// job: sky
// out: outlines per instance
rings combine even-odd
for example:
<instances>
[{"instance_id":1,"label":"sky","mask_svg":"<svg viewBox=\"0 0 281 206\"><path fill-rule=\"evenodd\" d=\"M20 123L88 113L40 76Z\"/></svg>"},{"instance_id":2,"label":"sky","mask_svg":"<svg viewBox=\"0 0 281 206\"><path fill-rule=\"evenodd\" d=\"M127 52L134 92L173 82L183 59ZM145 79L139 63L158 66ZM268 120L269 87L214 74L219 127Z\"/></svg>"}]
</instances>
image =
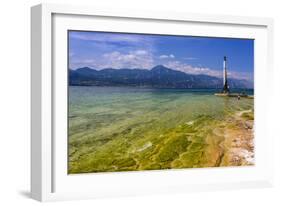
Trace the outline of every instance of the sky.
<instances>
[{"instance_id":1,"label":"sky","mask_svg":"<svg viewBox=\"0 0 281 206\"><path fill-rule=\"evenodd\" d=\"M110 68L119 69L123 68L132 69L136 68L143 69L150 69L158 65L163 65L169 68L191 74L204 74L218 77L222 77L223 61L223 57L227 55L228 75L233 78L253 81L254 65L254 40L247 39L219 38L184 36L158 35L144 34L112 33L104 32L82 31L69 31L68 39L69 41L69 69L75 69L83 67L89 67L93 69L100 70L106 68Z\"/></svg>"}]
</instances>

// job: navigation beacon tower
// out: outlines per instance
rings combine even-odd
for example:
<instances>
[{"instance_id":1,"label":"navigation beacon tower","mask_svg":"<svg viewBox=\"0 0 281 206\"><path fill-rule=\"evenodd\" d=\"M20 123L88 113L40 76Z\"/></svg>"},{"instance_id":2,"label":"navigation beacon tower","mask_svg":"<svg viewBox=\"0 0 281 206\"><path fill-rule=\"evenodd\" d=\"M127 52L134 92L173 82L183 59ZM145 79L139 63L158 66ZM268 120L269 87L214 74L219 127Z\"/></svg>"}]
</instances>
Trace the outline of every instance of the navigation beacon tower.
<instances>
[{"instance_id":1,"label":"navigation beacon tower","mask_svg":"<svg viewBox=\"0 0 281 206\"><path fill-rule=\"evenodd\" d=\"M229 87L227 77L227 63L226 56L224 56L223 67L223 88L222 93L229 93L230 91L229 92Z\"/></svg>"}]
</instances>

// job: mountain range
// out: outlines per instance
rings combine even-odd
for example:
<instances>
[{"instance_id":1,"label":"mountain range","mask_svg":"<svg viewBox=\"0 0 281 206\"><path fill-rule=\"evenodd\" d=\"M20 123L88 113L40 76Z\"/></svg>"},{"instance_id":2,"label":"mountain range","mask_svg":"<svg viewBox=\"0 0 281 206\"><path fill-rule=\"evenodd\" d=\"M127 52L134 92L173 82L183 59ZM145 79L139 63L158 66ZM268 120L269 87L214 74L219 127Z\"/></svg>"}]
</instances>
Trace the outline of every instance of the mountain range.
<instances>
[{"instance_id":1,"label":"mountain range","mask_svg":"<svg viewBox=\"0 0 281 206\"><path fill-rule=\"evenodd\" d=\"M199 74L201 75L189 74L168 68L162 65L158 65L149 70L143 69L118 69L108 68L100 70L96 70L88 67L79 68L75 70L69 69L69 85L74 86L131 86L140 87L163 88L222 88L223 81L222 78L207 75ZM228 81L230 88L253 88L253 83L249 81L245 80L229 78Z\"/></svg>"}]
</instances>

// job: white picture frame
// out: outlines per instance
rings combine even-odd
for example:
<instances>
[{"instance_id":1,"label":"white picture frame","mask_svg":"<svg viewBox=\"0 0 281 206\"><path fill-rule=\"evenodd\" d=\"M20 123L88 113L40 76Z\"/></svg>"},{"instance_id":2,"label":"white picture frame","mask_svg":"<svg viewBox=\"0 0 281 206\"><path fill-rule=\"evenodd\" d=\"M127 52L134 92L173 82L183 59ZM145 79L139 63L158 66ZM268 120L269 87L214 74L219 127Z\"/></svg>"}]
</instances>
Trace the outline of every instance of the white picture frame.
<instances>
[{"instance_id":1,"label":"white picture frame","mask_svg":"<svg viewBox=\"0 0 281 206\"><path fill-rule=\"evenodd\" d=\"M113 9L51 4L41 4L31 8L31 45L32 55L31 66L32 80L31 91L32 95L31 104L32 111L31 148L31 197L40 201L46 201L106 197L141 194L164 193L234 189L257 187L269 187L273 185L273 135L270 131L269 118L266 110L272 105L270 91L273 86L270 80L273 76L273 19L266 18L192 14L186 13L166 13ZM67 40L65 34L68 29L117 31L175 34L186 34L202 36L245 37L255 38L257 47L255 51L255 117L255 133L257 137L256 144L256 165L252 167L234 168L218 168L191 169L163 171L126 172L122 173L75 175L70 177L65 170L67 162L66 155L67 145L65 145L66 124L65 120L66 114L65 102L67 98L65 90L67 85L67 68L62 69L67 61L66 54ZM168 24L173 30L169 32L164 29ZM193 32L186 30L186 25L193 27ZM156 32L155 24L159 25ZM140 24L134 27L129 25ZM121 23L117 25L115 21ZM262 85L267 85L266 89Z\"/></svg>"}]
</instances>

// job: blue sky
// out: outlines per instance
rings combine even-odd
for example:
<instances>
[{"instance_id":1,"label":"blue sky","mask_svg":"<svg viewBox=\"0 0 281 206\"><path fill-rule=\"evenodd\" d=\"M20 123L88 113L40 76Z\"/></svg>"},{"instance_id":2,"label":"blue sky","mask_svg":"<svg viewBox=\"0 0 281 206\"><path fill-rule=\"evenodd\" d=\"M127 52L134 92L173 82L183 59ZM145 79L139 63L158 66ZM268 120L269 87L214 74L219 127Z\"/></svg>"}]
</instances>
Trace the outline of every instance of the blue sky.
<instances>
[{"instance_id":1,"label":"blue sky","mask_svg":"<svg viewBox=\"0 0 281 206\"><path fill-rule=\"evenodd\" d=\"M230 77L241 79L253 80L254 60L254 40L242 39L217 38L182 36L157 35L139 34L111 33L101 32L69 31L69 68L74 69L85 67L90 67L98 70L106 68L113 68L117 69L124 68L134 69L132 68L150 69L155 66L160 64L168 67L172 69L194 74L205 74L213 76L222 77L223 56L227 56L228 60L228 72Z\"/></svg>"}]
</instances>

